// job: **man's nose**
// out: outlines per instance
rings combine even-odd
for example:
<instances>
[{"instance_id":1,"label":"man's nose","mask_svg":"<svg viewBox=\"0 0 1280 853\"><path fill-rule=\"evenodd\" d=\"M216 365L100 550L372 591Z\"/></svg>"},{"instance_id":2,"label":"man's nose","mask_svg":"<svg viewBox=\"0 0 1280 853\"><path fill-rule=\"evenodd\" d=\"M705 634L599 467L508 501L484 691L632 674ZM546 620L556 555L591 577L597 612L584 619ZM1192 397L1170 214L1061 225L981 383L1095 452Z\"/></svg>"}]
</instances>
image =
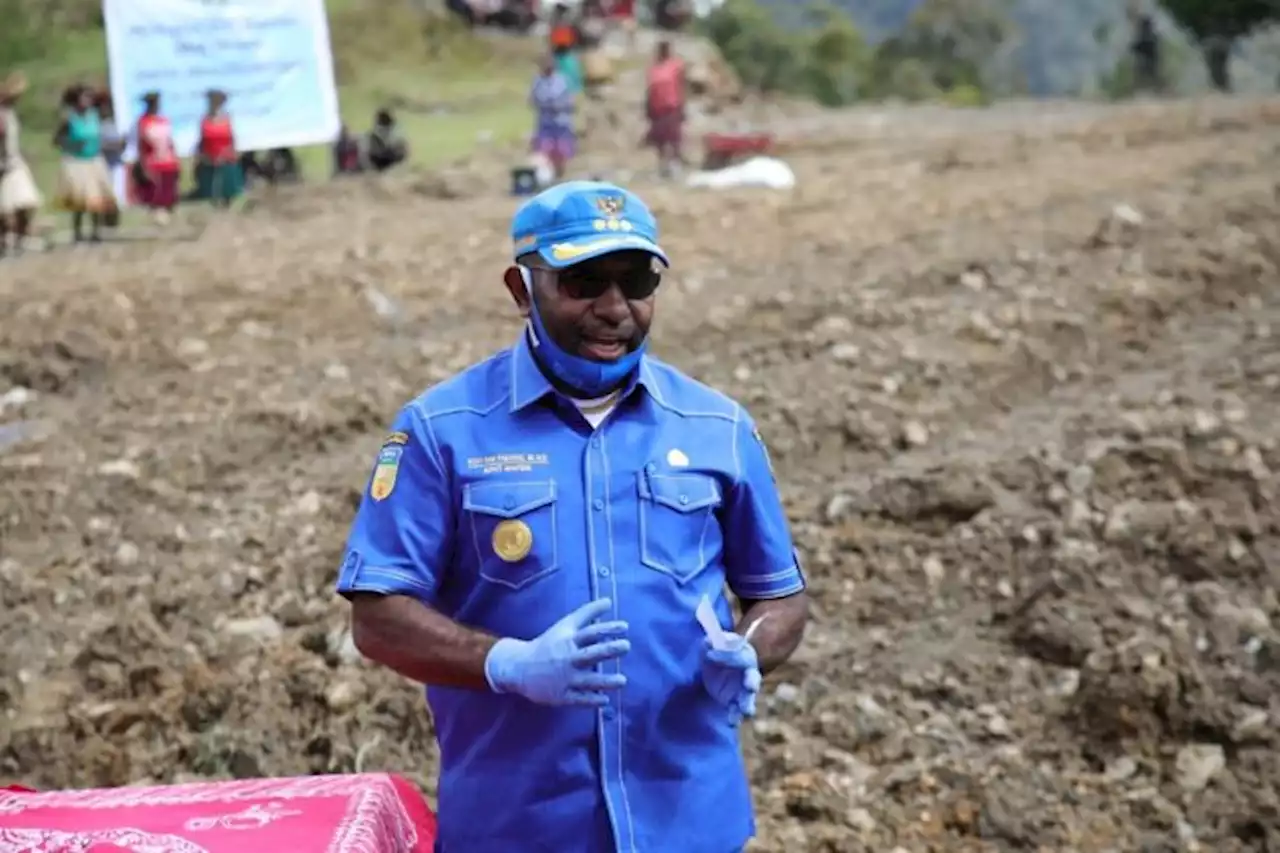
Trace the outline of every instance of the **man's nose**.
<instances>
[{"instance_id":1,"label":"man's nose","mask_svg":"<svg viewBox=\"0 0 1280 853\"><path fill-rule=\"evenodd\" d=\"M620 324L630 317L630 307L621 289L615 282L593 302L592 309L597 316L614 324Z\"/></svg>"}]
</instances>

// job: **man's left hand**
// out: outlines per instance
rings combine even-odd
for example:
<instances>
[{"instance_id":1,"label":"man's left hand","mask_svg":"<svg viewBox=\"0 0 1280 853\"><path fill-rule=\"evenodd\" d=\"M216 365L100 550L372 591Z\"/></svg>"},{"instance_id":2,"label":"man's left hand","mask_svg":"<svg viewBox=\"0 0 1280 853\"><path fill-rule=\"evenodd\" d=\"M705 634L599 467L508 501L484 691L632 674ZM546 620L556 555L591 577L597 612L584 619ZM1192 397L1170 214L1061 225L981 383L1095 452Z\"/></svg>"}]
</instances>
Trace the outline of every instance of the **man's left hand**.
<instances>
[{"instance_id":1,"label":"man's left hand","mask_svg":"<svg viewBox=\"0 0 1280 853\"><path fill-rule=\"evenodd\" d=\"M754 648L743 636L729 633L730 646L726 649L715 649L706 641L701 669L703 683L709 694L720 704L728 709L731 723L736 724L744 717L753 717L756 711L756 698L762 683L762 676Z\"/></svg>"}]
</instances>

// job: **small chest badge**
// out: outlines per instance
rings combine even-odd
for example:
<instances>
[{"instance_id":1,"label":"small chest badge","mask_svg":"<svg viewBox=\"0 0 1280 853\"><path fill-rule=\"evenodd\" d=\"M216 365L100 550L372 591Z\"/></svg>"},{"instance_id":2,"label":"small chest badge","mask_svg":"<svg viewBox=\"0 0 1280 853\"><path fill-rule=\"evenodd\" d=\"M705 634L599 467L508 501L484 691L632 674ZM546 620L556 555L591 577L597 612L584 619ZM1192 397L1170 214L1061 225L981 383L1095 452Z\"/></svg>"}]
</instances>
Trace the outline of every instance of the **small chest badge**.
<instances>
[{"instance_id":1,"label":"small chest badge","mask_svg":"<svg viewBox=\"0 0 1280 853\"><path fill-rule=\"evenodd\" d=\"M533 542L533 534L528 525L522 521L514 519L508 519L498 524L492 533L492 547L497 556L504 561L513 563L524 559L530 552Z\"/></svg>"}]
</instances>

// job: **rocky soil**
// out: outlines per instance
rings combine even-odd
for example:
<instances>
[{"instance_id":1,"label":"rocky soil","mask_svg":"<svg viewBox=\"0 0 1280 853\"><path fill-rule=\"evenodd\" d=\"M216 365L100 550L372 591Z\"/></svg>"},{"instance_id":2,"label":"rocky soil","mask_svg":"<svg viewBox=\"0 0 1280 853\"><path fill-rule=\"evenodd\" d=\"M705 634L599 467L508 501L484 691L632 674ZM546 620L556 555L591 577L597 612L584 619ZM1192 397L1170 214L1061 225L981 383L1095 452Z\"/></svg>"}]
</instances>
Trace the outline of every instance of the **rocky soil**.
<instances>
[{"instance_id":1,"label":"rocky soil","mask_svg":"<svg viewBox=\"0 0 1280 853\"><path fill-rule=\"evenodd\" d=\"M950 851L1280 851L1280 159L1280 109L1273 102L1211 101L1121 108L1000 107L988 112L865 111L789 124L800 187L791 194L687 192L670 185L636 184L660 214L677 267L663 291L656 340L658 353L749 404L769 441L816 597L814 624L794 662L769 681L760 717L744 729L761 819L756 851L844 853ZM408 396L511 340L519 326L499 284L512 201L493 194L441 201L410 181L287 192L241 215L214 219L199 236L32 257L0 265L0 776L44 788L387 768L434 787L431 726L414 687L358 661L332 588L345 531L386 422Z\"/></svg>"}]
</instances>

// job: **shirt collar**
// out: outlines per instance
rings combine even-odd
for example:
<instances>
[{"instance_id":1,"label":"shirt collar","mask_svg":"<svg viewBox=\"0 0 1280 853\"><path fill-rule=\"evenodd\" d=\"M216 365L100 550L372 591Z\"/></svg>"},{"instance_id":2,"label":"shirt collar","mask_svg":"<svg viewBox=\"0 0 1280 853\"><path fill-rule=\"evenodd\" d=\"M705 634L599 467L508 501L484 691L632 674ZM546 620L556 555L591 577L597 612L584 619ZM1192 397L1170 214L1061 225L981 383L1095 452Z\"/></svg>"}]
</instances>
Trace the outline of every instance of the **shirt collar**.
<instances>
[{"instance_id":1,"label":"shirt collar","mask_svg":"<svg viewBox=\"0 0 1280 853\"><path fill-rule=\"evenodd\" d=\"M511 350L510 366L509 410L513 413L520 411L536 403L548 395L558 393L536 362L529 339L528 328L522 330L518 340ZM643 386L649 394L660 400L653 372L647 356L643 356L638 369L619 397L621 401L637 387Z\"/></svg>"}]
</instances>

